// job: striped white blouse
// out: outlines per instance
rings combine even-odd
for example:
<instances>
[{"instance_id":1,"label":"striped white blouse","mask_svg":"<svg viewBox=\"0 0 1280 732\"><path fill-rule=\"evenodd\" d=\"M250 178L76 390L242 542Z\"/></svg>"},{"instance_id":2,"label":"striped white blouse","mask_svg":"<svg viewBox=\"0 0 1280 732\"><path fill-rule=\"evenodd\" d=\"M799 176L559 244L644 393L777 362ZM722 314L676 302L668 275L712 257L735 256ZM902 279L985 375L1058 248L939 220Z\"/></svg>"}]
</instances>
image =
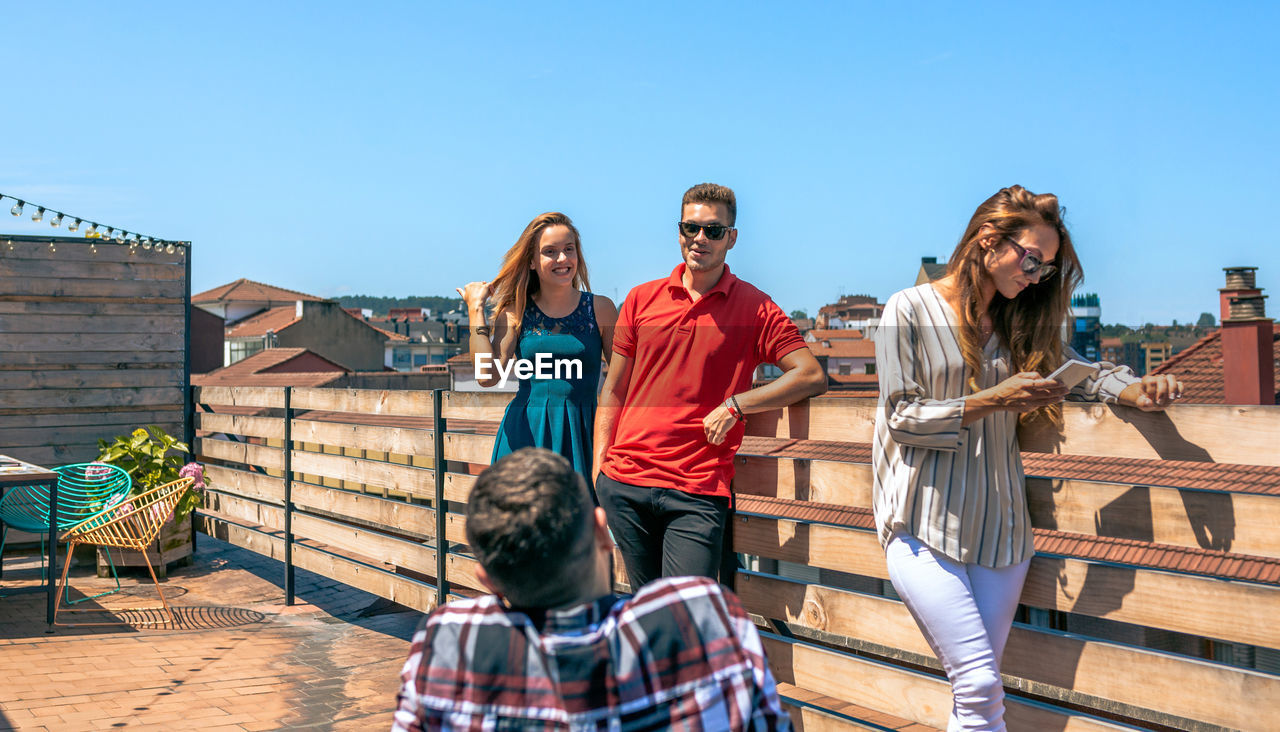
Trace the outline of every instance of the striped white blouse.
<instances>
[{"instance_id":1,"label":"striped white blouse","mask_svg":"<svg viewBox=\"0 0 1280 732\"><path fill-rule=\"evenodd\" d=\"M967 374L958 338L958 315L929 283L895 293L886 305L875 339L880 392L872 454L874 514L883 546L897 529L914 536L930 547L957 561L992 567L1008 566L1030 558L1034 552L1025 492L1025 477L1016 438L1018 412L998 411L967 426L961 426L965 403ZM1130 369L1103 362L1099 373L1073 388L1069 398L1113 402L1127 384L1138 381ZM1012 375L1007 348L994 335L984 347L985 370L978 380L979 389L991 387ZM1067 349L1067 358L1082 358Z\"/></svg>"}]
</instances>

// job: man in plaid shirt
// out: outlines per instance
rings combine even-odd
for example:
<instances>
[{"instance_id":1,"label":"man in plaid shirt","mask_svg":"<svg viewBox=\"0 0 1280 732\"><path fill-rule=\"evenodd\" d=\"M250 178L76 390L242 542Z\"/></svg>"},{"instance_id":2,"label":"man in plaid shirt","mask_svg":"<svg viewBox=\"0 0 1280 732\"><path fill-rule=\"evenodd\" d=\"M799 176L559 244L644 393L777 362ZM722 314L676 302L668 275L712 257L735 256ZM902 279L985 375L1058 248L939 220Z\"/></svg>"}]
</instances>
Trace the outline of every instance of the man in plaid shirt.
<instances>
[{"instance_id":1,"label":"man in plaid shirt","mask_svg":"<svg viewBox=\"0 0 1280 732\"><path fill-rule=\"evenodd\" d=\"M593 507L585 482L564 458L544 449L525 448L502 458L480 476L468 501L466 536L480 564L477 577L495 594L446 604L430 614L414 637L404 670L393 727L395 731L602 730L625 732L676 729L694 732L790 730L756 630L735 596L712 580L696 577L668 577L649 583L634 598L612 594L612 546L603 509Z\"/></svg>"}]
</instances>

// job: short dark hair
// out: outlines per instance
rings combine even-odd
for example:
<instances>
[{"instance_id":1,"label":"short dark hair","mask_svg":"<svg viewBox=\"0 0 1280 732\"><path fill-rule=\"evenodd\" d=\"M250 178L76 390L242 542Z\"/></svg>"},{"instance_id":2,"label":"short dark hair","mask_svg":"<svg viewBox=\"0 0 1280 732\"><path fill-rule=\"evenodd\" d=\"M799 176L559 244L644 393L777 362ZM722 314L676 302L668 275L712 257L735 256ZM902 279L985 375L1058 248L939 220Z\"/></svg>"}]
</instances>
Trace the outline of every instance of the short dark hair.
<instances>
[{"instance_id":1,"label":"short dark hair","mask_svg":"<svg viewBox=\"0 0 1280 732\"><path fill-rule=\"evenodd\" d=\"M480 475L470 494L467 509L466 536L472 550L494 584L511 604L523 607L554 607L576 595L586 573L579 568L588 557L593 533L593 506L585 481L564 457L543 448L523 448L499 459Z\"/></svg>"},{"instance_id":2,"label":"short dark hair","mask_svg":"<svg viewBox=\"0 0 1280 732\"><path fill-rule=\"evenodd\" d=\"M733 190L725 186L712 183L700 183L687 190L683 197L681 207L683 216L683 206L693 203L719 203L724 205L727 209L729 221L724 223L732 227L736 221L736 198Z\"/></svg>"}]
</instances>

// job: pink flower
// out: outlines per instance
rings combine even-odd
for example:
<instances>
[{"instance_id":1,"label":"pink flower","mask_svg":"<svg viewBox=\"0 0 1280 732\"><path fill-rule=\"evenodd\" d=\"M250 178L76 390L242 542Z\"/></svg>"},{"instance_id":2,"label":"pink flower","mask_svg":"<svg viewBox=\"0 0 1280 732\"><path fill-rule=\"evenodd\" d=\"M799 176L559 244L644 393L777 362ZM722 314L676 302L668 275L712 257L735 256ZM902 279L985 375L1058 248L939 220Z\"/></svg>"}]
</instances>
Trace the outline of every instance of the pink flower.
<instances>
[{"instance_id":1,"label":"pink flower","mask_svg":"<svg viewBox=\"0 0 1280 732\"><path fill-rule=\"evenodd\" d=\"M192 462L185 465L179 470L179 477L191 477L195 479L192 488L198 492L204 491L206 486L203 466L196 462Z\"/></svg>"},{"instance_id":2,"label":"pink flower","mask_svg":"<svg viewBox=\"0 0 1280 732\"><path fill-rule=\"evenodd\" d=\"M88 481L97 482L105 480L112 476L112 471L109 465L100 461L94 461L86 466L84 470L84 478Z\"/></svg>"},{"instance_id":3,"label":"pink flower","mask_svg":"<svg viewBox=\"0 0 1280 732\"><path fill-rule=\"evenodd\" d=\"M133 513L135 509L131 501L126 503L122 494L109 501L108 508L115 504L115 510L109 516L109 520L125 517Z\"/></svg>"}]
</instances>

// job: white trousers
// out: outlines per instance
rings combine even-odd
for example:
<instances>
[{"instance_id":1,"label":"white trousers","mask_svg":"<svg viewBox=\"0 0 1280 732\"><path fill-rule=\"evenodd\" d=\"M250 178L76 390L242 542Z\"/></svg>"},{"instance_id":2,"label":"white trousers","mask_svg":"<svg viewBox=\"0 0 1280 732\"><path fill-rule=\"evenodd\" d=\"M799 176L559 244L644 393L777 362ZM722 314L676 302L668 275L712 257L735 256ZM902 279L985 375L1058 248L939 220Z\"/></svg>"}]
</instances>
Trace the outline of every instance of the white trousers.
<instances>
[{"instance_id":1,"label":"white trousers","mask_svg":"<svg viewBox=\"0 0 1280 732\"><path fill-rule=\"evenodd\" d=\"M1004 731L1004 693L1000 673L1000 663L1030 561L997 569L957 562L929 548L913 536L896 531L885 549L888 569L894 587L912 614L951 682L954 702L947 731L972 730Z\"/></svg>"}]
</instances>

